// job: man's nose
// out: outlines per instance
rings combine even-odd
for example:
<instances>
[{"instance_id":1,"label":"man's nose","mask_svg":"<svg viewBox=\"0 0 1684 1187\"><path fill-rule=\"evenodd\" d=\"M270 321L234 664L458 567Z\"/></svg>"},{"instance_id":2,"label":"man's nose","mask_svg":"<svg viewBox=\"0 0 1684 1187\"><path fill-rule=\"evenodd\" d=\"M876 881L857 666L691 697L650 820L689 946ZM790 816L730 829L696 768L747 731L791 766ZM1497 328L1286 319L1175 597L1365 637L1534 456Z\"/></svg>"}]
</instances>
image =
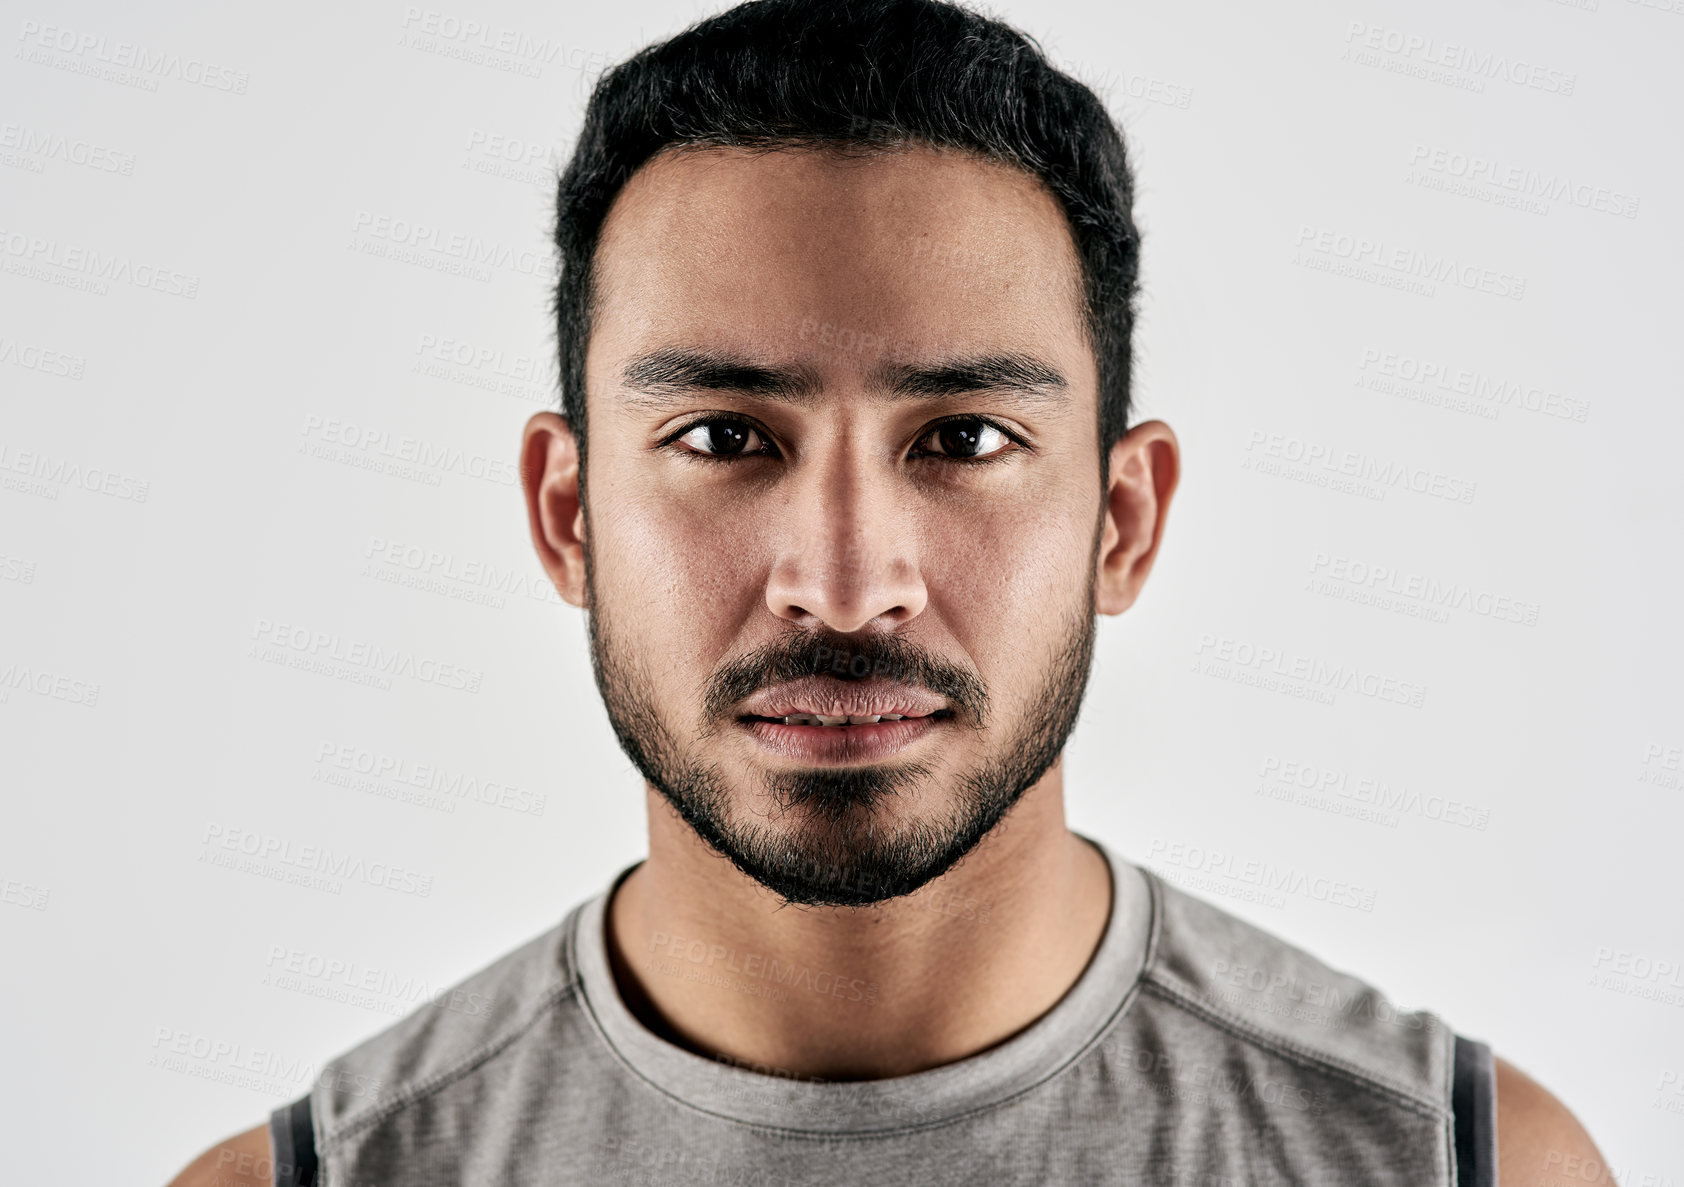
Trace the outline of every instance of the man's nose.
<instances>
[{"instance_id":1,"label":"man's nose","mask_svg":"<svg viewBox=\"0 0 1684 1187\"><path fill-rule=\"evenodd\" d=\"M927 599L917 553L919 536L910 520L914 503L892 473L855 450L840 446L829 456L811 459L803 474L792 477L783 516L780 551L770 571L766 594L768 608L781 618L809 626L822 622L836 632L851 633L874 623L881 627L895 628L923 612Z\"/></svg>"}]
</instances>

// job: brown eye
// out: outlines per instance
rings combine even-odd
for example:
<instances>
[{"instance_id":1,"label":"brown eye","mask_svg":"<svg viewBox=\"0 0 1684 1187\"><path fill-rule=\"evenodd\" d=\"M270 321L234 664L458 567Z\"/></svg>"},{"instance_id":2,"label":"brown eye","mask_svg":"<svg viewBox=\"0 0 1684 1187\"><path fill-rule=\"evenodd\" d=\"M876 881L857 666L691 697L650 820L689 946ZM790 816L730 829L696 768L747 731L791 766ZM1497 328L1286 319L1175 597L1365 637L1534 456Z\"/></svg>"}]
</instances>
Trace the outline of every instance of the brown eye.
<instances>
[{"instance_id":1,"label":"brown eye","mask_svg":"<svg viewBox=\"0 0 1684 1187\"><path fill-rule=\"evenodd\" d=\"M1015 442L1001 430L987 421L973 418L962 418L942 423L924 437L925 442L935 442L939 448L937 455L962 460L980 460L998 455Z\"/></svg>"},{"instance_id":2,"label":"brown eye","mask_svg":"<svg viewBox=\"0 0 1684 1187\"><path fill-rule=\"evenodd\" d=\"M742 421L723 419L715 419L695 423L674 440L703 456L725 458L767 452L765 442L758 430ZM750 448L753 443L758 443L758 447Z\"/></svg>"}]
</instances>

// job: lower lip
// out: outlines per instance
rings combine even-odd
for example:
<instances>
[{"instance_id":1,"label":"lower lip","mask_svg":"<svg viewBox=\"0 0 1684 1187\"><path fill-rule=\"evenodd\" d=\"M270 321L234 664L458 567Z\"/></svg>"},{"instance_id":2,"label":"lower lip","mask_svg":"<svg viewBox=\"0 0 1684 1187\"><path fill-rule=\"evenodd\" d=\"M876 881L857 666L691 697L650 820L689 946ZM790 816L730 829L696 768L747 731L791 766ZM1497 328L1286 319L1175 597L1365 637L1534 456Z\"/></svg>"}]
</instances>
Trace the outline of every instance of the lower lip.
<instances>
[{"instance_id":1,"label":"lower lip","mask_svg":"<svg viewBox=\"0 0 1684 1187\"><path fill-rule=\"evenodd\" d=\"M925 716L900 720L838 727L790 725L764 720L744 723L761 747L786 758L807 762L849 764L862 764L883 760L939 728L948 719Z\"/></svg>"}]
</instances>

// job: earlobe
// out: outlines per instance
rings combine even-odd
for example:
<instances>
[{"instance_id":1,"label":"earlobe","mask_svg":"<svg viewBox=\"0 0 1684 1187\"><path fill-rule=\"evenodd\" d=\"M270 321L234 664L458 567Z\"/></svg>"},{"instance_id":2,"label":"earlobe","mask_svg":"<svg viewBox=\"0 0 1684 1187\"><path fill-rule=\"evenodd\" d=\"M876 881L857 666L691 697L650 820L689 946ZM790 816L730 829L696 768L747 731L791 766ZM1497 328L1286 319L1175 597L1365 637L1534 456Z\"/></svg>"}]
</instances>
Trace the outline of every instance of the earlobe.
<instances>
[{"instance_id":1,"label":"earlobe","mask_svg":"<svg viewBox=\"0 0 1684 1187\"><path fill-rule=\"evenodd\" d=\"M1096 561L1095 612L1111 615L1120 614L1134 603L1154 563L1165 526L1168 509L1179 480L1179 446L1173 430L1160 420L1139 423L1115 443L1110 452L1110 472L1104 499L1102 527Z\"/></svg>"},{"instance_id":2,"label":"earlobe","mask_svg":"<svg viewBox=\"0 0 1684 1187\"><path fill-rule=\"evenodd\" d=\"M584 566L585 518L579 490L579 459L576 439L567 420L553 412L539 412L527 422L521 446L520 470L534 549L558 593L571 605L584 607L587 600Z\"/></svg>"}]
</instances>

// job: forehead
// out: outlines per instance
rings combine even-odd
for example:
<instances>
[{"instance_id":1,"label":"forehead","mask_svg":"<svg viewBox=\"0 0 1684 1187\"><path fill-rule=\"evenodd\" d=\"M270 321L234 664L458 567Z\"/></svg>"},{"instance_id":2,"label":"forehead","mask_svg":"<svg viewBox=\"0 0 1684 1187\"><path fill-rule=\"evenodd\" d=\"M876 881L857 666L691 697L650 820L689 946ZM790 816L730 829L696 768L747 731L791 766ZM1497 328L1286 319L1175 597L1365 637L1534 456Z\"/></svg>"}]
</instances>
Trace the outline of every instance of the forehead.
<instances>
[{"instance_id":1,"label":"forehead","mask_svg":"<svg viewBox=\"0 0 1684 1187\"><path fill-rule=\"evenodd\" d=\"M1063 211L1043 182L1027 173L967 154L918 146L861 156L807 148L756 152L731 147L662 152L632 177L612 207L598 244L591 358L675 345L722 347L762 353L821 336L831 342L899 344L916 353L1017 349L1057 356L1079 378L1086 357L1079 260Z\"/></svg>"}]
</instances>

